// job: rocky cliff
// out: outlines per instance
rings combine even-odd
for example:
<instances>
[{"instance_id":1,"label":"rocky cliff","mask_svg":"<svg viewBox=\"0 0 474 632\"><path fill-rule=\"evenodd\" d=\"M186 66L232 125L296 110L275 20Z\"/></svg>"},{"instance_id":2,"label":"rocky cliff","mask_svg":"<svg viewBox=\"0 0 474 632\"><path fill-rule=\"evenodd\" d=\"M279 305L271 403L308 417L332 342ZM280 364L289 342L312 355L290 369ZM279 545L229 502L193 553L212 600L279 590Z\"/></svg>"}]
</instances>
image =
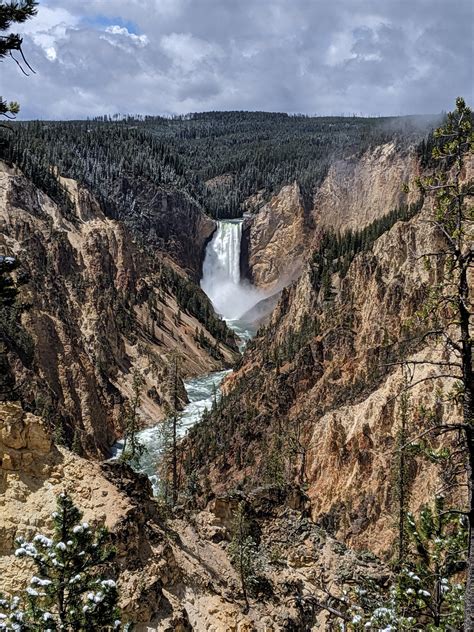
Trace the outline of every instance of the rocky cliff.
<instances>
[{"instance_id":1,"label":"rocky cliff","mask_svg":"<svg viewBox=\"0 0 474 632\"><path fill-rule=\"evenodd\" d=\"M138 178L132 179L123 177L117 180L115 192L111 192L111 200L115 199L115 203L110 202L108 214L124 222L130 230L146 248L167 253L196 282L200 282L205 246L215 230L215 222L202 212L194 199L184 192L170 188L158 187L145 180ZM131 202L129 206L117 203L117 199L125 202L128 198ZM121 212L117 212L117 207L122 208Z\"/></svg>"},{"instance_id":2,"label":"rocky cliff","mask_svg":"<svg viewBox=\"0 0 474 632\"><path fill-rule=\"evenodd\" d=\"M333 162L321 185L316 191L311 204L305 206L298 183L285 187L257 212L249 216L244 223L243 238L242 267L244 275L256 285L265 289L281 288L298 277L309 254L317 244L321 231L343 232L348 230L359 231L391 211L415 201L414 195L404 193L403 186L418 173L419 167L414 149L401 148L394 141L370 149L360 155Z\"/></svg>"},{"instance_id":3,"label":"rocky cliff","mask_svg":"<svg viewBox=\"0 0 474 632\"><path fill-rule=\"evenodd\" d=\"M404 388L404 370L396 363L407 359L448 360L441 348L426 348L413 343L418 334L416 312L422 307L430 289L440 281L441 262L427 269L422 254L439 250L443 240L427 220L429 209L426 205L412 220L397 222L365 251L355 256L348 270L331 275L330 290L322 287L318 271L308 264L298 281L284 291L268 325L261 329L246 351L240 368L225 384L225 395L220 407L193 434L194 459L200 464L203 445L208 450L212 427L217 434L216 444L211 443L212 466L210 472L213 489L219 493L237 486L250 487L260 480L291 479L304 485L310 498L312 518L349 545L390 556L395 528L397 441L401 421L400 394ZM412 437L425 428L427 410L448 420L456 419L460 412L452 402L439 403L431 379L440 369L429 365L416 365L411 381L420 383L410 390L410 432ZM435 467L415 458L412 464L411 504L415 511L443 484ZM443 386L448 389L453 384L448 379Z\"/></svg>"},{"instance_id":4,"label":"rocky cliff","mask_svg":"<svg viewBox=\"0 0 474 632\"><path fill-rule=\"evenodd\" d=\"M304 255L304 250L307 232L306 220L303 202L298 183L285 187L253 216L245 220L243 228L243 240L242 257L243 273L255 285L265 290L272 290L290 282L296 278L300 272Z\"/></svg>"},{"instance_id":5,"label":"rocky cliff","mask_svg":"<svg viewBox=\"0 0 474 632\"><path fill-rule=\"evenodd\" d=\"M84 187L71 180L64 180L73 208L65 208L56 204L17 171L2 164L0 170L0 247L2 254L14 255L21 264L20 272L25 281L19 298L30 306L13 322L13 316L5 317L2 330L2 398L19 397L28 408L46 417L61 439L71 444L74 440L89 454L104 454L120 431L120 406L131 393L134 372L138 371L144 380L141 413L148 423L161 419L169 393L169 367L174 350L179 350L181 376L188 377L230 365L236 357L233 337L214 315L207 299L189 280L184 272L164 253L156 250L153 257L137 245L124 225L105 216L97 202ZM196 332L202 328L207 345L200 344ZM183 218L183 236L194 228ZM197 231L207 224L203 217L195 225ZM173 220L177 236L179 220L176 213Z\"/></svg>"},{"instance_id":6,"label":"rocky cliff","mask_svg":"<svg viewBox=\"0 0 474 632\"><path fill-rule=\"evenodd\" d=\"M326 177L314 196L311 216L315 226L334 231L360 230L392 210L414 201L414 194L405 194L403 185L408 184L419 171L418 159L414 149L402 149L394 142L377 146L360 155L334 162L330 167Z\"/></svg>"},{"instance_id":7,"label":"rocky cliff","mask_svg":"<svg viewBox=\"0 0 474 632\"><path fill-rule=\"evenodd\" d=\"M163 632L167 630L205 632L271 630L277 631L310 629L315 623L323 624L325 617L317 607L317 588L320 578L327 587L339 589L359 577L370 577L383 585L390 573L372 555L356 555L308 520L304 496L294 491L288 495L286 508L281 506L282 491L263 487L247 497L241 494L214 499L205 510L197 508L183 516L165 520L156 501L150 497L151 491L149 481L124 465L110 463L98 464L84 459L62 447L55 446L42 420L22 410L18 404L0 404L0 584L3 592L14 594L31 578L32 569L25 560L14 557L15 539L20 536L30 539L40 532L48 536L52 530L51 514L54 510L57 495L63 491L69 493L90 525L107 525L118 553L108 571L118 582L124 619L133 621L138 632ZM239 502L245 502L254 532L258 537L263 565L262 593L250 599L250 609L246 612L238 577L230 562L228 552L234 513Z\"/></svg>"}]
</instances>

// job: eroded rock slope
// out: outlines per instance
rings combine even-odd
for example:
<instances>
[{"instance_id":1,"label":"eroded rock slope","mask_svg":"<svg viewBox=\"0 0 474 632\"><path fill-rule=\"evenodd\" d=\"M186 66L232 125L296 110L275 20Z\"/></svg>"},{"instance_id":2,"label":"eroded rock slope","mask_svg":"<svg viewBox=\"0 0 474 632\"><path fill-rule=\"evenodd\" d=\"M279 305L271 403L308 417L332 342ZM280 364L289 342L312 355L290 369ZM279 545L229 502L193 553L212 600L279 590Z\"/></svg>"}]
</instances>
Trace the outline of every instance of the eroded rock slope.
<instances>
[{"instance_id":1,"label":"eroded rock slope","mask_svg":"<svg viewBox=\"0 0 474 632\"><path fill-rule=\"evenodd\" d=\"M148 424L159 420L170 395L170 365L178 352L181 377L190 377L232 364L236 356L233 336L216 316L204 294L192 284L179 266L158 250L151 254L135 244L130 233L120 222L105 217L99 205L85 188L70 180L63 180L72 201L71 208L61 208L17 171L2 164L0 168L0 251L17 258L21 265L19 273L26 282L21 289L20 300L28 305L22 316L4 318L2 333L2 398L19 397L29 409L43 415L70 444L75 440L90 454L105 454L120 430L121 404L131 395L134 374L138 371L144 380L141 411ZM186 396L181 386L182 402ZM204 338L197 335L203 329Z\"/></svg>"},{"instance_id":2,"label":"eroded rock slope","mask_svg":"<svg viewBox=\"0 0 474 632\"><path fill-rule=\"evenodd\" d=\"M432 289L441 281L442 260L428 268L422 254L443 249L443 239L429 221L430 211L428 202L412 220L400 221L354 258L348 269L333 273L327 285L322 283L321 270L314 262L307 265L297 282L285 289L268 325L262 328L245 353L240 369L226 381L223 404L195 431L191 448L196 464L202 464L201 449L210 450L213 459L211 468L205 467L216 493L238 487L250 488L260 480L290 479L304 485L310 498L312 518L349 545L391 556L395 534L397 443L401 420L400 397L406 376L398 363L408 358L421 362L426 359L448 361L442 349L417 343L424 326L417 316ZM412 437L425 429L429 412L447 420L456 420L460 412L452 402L440 401L432 377L441 371L438 367L419 363L410 379L420 384L410 389L409 428ZM420 458L413 458L411 476L411 506L415 511L443 486L439 470ZM449 391L454 382L447 379L442 386Z\"/></svg>"},{"instance_id":3,"label":"eroded rock slope","mask_svg":"<svg viewBox=\"0 0 474 632\"><path fill-rule=\"evenodd\" d=\"M297 183L285 187L257 212L250 215L244 222L242 267L244 274L258 286L267 289L279 289L297 278L309 253L317 245L322 231L343 232L348 230L359 231L391 211L414 202L417 195L404 193L403 186L419 172L418 159L414 148L401 147L394 141L367 150L360 156L355 155L332 163L325 178L309 204L304 202L301 190Z\"/></svg>"}]
</instances>

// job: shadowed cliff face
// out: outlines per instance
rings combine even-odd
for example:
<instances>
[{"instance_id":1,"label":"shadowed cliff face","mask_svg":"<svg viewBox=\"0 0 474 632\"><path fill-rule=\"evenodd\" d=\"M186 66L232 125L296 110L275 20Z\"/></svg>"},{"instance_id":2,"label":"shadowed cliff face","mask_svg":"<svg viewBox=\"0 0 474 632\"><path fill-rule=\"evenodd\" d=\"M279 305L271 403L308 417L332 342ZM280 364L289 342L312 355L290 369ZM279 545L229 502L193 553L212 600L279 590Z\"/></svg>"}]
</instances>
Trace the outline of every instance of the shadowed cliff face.
<instances>
[{"instance_id":1,"label":"shadowed cliff face","mask_svg":"<svg viewBox=\"0 0 474 632\"><path fill-rule=\"evenodd\" d=\"M1 394L3 398L18 397L31 409L41 414L69 441L76 439L89 454L104 454L120 431L120 410L125 398L131 395L133 374L137 369L145 380L141 408L144 419L150 423L162 417L164 407L170 396L170 358L173 351L179 349L182 375L188 377L223 368L235 359L235 351L205 331L210 346L203 348L195 340L196 329L205 329L203 324L179 307L176 292L180 291L180 282L189 283L184 272L165 254L155 250L153 259L135 245L132 236L121 223L105 217L97 203L87 190L71 180L63 180L74 203L74 210L66 213L19 173L2 166L0 170L0 249L17 257L28 282L22 287L21 300L32 306L21 315L23 328L8 332L2 343L2 355L6 362L10 376L9 388ZM27 360L20 352L22 343L29 335L34 343L34 357ZM183 216L183 235L193 229ZM173 270L173 283L169 282L168 270ZM175 229L179 223L175 215Z\"/></svg>"},{"instance_id":2,"label":"shadowed cliff face","mask_svg":"<svg viewBox=\"0 0 474 632\"><path fill-rule=\"evenodd\" d=\"M447 360L441 348L420 348L404 341L423 331L415 327L415 314L423 305L429 290L441 280L441 265L426 268L421 254L440 251L444 242L427 221L429 210L427 202L420 213L409 221L399 221L376 241L370 249L357 255L344 275L334 274L331 280L332 294L329 298L307 265L297 282L285 289L268 325L259 332L246 351L241 366L224 384L225 396L215 419L206 423L219 429L219 442L226 450L215 450L211 472L214 490L218 492L240 485L249 486L275 477L275 467L283 475L307 485L312 517L350 545L390 555L394 530L397 435L400 423L400 394L404 384L403 369L390 363L409 357ZM414 436L426 427L418 411L421 405L450 421L458 419L459 411L454 404L446 403L436 409L435 384L428 380L410 391L410 431ZM415 511L437 490L439 470L421 459L414 459L411 504ZM193 436L194 456L198 462L210 428L197 429ZM417 366L413 381L433 376L433 366ZM453 381L446 381L443 385L449 389Z\"/></svg>"},{"instance_id":3,"label":"shadowed cliff face","mask_svg":"<svg viewBox=\"0 0 474 632\"><path fill-rule=\"evenodd\" d=\"M130 198L134 200L127 213L123 212L116 218L123 221L140 242L152 248L166 253L198 283L201 277L205 246L215 230L215 222L201 211L194 200L184 192L170 191L154 186L148 182L140 179L130 180L123 178L117 182L115 196L124 199Z\"/></svg>"},{"instance_id":4,"label":"shadowed cliff face","mask_svg":"<svg viewBox=\"0 0 474 632\"><path fill-rule=\"evenodd\" d=\"M413 196L403 192L403 185L417 174L418 166L414 152L400 149L392 142L372 148L361 155L334 162L314 196L311 209L305 209L298 183L283 187L280 192L245 221L243 235L242 268L244 276L263 289L275 289L287 285L300 275L305 261L317 243L322 229L340 233L349 230L361 230L372 222L404 204L409 204L414 201Z\"/></svg>"}]
</instances>

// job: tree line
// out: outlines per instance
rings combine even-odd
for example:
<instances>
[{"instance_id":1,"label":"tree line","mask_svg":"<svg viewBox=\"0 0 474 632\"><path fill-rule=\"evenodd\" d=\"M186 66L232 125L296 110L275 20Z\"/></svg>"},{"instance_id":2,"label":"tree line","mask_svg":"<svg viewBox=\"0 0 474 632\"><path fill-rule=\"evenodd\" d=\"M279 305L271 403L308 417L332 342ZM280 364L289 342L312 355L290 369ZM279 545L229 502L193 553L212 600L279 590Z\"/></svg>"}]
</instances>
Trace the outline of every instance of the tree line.
<instances>
[{"instance_id":1,"label":"tree line","mask_svg":"<svg viewBox=\"0 0 474 632\"><path fill-rule=\"evenodd\" d=\"M185 192L208 214L217 218L241 217L247 198L260 191L266 200L284 185L297 181L308 205L333 160L360 154L370 147L392 140L404 147L420 143L430 129L431 120L411 117L364 118L360 117L314 117L256 112L211 112L183 117L98 117L92 120L59 122L47 121L16 122L12 126L15 134L5 133L0 149L0 157L19 166L35 183L61 204L68 204L68 200L56 176L56 168L61 175L76 179L90 187L108 214L122 219L139 210L137 203L140 184Z\"/></svg>"}]
</instances>

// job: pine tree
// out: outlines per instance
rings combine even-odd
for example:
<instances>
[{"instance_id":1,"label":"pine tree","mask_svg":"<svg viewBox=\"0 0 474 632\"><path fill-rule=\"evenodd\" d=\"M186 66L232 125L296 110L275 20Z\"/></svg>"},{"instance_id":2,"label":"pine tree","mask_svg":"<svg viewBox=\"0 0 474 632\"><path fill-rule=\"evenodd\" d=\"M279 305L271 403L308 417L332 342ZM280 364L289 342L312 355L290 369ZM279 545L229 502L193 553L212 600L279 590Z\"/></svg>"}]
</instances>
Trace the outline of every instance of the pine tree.
<instances>
[{"instance_id":1,"label":"pine tree","mask_svg":"<svg viewBox=\"0 0 474 632\"><path fill-rule=\"evenodd\" d=\"M179 484L178 477L178 453L179 447L178 442L179 436L179 432L182 422L181 416L178 409L179 405L178 391L179 383L179 359L177 354L175 354L173 360L172 383L171 381L172 402L168 417L168 421L171 432L170 434L171 442L170 448L171 452L170 459L171 457L172 489L172 502L173 506L177 504Z\"/></svg>"},{"instance_id":2,"label":"pine tree","mask_svg":"<svg viewBox=\"0 0 474 632\"><path fill-rule=\"evenodd\" d=\"M239 576L241 587L246 609L248 612L249 606L249 596L255 589L259 582L259 575L262 569L262 564L257 545L251 534L250 524L246 515L245 506L243 501L239 503L234 519L232 530L233 535L229 548L229 554L231 562Z\"/></svg>"},{"instance_id":3,"label":"pine tree","mask_svg":"<svg viewBox=\"0 0 474 632\"><path fill-rule=\"evenodd\" d=\"M417 520L411 513L407 514L406 545L406 557L404 565L397 574L387 596L373 583L365 582L346 598L346 603L352 601L352 605L340 614L347 621L346 630L361 632L368 630L395 630L400 631L425 630L431 632L443 632L462 629L464 602L464 588L458 580L459 574L466 566L467 518L445 511L443 497L436 497L433 507L424 506Z\"/></svg>"},{"instance_id":4,"label":"pine tree","mask_svg":"<svg viewBox=\"0 0 474 632\"><path fill-rule=\"evenodd\" d=\"M37 568L37 574L32 577L24 593L18 597L0 600L0 630L26 632L56 632L60 630L66 632L94 632L121 628L120 614L117 605L118 593L115 581L104 577L106 563L112 559L114 552L107 544L108 534L105 528L94 529L82 520L82 515L69 496L63 493L57 497L57 510L53 513L54 535L50 538L38 533L30 543L19 537L15 556L30 558Z\"/></svg>"},{"instance_id":5,"label":"pine tree","mask_svg":"<svg viewBox=\"0 0 474 632\"><path fill-rule=\"evenodd\" d=\"M474 261L473 237L474 233L474 209L470 200L474 190L474 182L465 180L465 163L474 150L474 136L472 122L472 112L461 97L456 102L456 110L448 114L445 125L435 131L434 136L439 144L432 149L432 157L435 168L433 174L427 178L418 180L418 185L422 192L433 200L433 213L430 221L444 244L438 251L424 254L427 267L442 265L441 279L433 289L419 317L430 329L424 337L443 342L453 359L446 362L434 362L427 359L423 363L439 367L440 377L451 377L456 383L452 396L459 399L462 407L463 423L438 425L433 428L434 433L463 432L466 446L465 460L469 488L467 514L469 518L470 532L468 572L466 591L465 630L474 628L474 392L473 343L472 321L474 312L469 283L469 277Z\"/></svg>"},{"instance_id":6,"label":"pine tree","mask_svg":"<svg viewBox=\"0 0 474 632\"><path fill-rule=\"evenodd\" d=\"M18 288L11 274L14 270L18 269L19 265L17 258L6 256L0 256L0 307L12 307L15 303L16 298L18 294Z\"/></svg>"},{"instance_id":7,"label":"pine tree","mask_svg":"<svg viewBox=\"0 0 474 632\"><path fill-rule=\"evenodd\" d=\"M400 423L397 435L397 445L398 443L396 469L397 467L397 483L398 521L398 552L397 567L401 568L405 562L406 554L406 524L409 500L409 461L407 453L407 430L409 406L409 394L405 389L402 393L400 399L400 408L399 413ZM404 383L406 387L407 380Z\"/></svg>"},{"instance_id":8,"label":"pine tree","mask_svg":"<svg viewBox=\"0 0 474 632\"><path fill-rule=\"evenodd\" d=\"M176 505L178 500L180 484L180 450L179 441L182 424L182 416L179 410L179 357L176 351L172 357L172 363L168 381L168 387L170 399L165 408L166 416L161 423L160 442L160 458L156 464L159 480L160 495L167 506L172 507Z\"/></svg>"},{"instance_id":9,"label":"pine tree","mask_svg":"<svg viewBox=\"0 0 474 632\"><path fill-rule=\"evenodd\" d=\"M139 465L140 458L143 454L146 448L140 440L138 434L144 427L139 411L141 403L141 395L144 382L143 378L137 370L133 373L132 388L132 396L125 404L123 417L124 433L124 445L121 458L124 461L135 467Z\"/></svg>"},{"instance_id":10,"label":"pine tree","mask_svg":"<svg viewBox=\"0 0 474 632\"><path fill-rule=\"evenodd\" d=\"M2 2L0 6L0 32L8 31L12 25L22 23L36 15L38 2L35 0L11 0L8 2ZM31 70L31 68L25 58L22 49L22 38L17 34L9 33L0 36L0 60L8 56L12 57L20 67L25 74L26 74L19 61L15 58L13 53L16 52L20 55L24 64ZM19 111L19 104L13 101L8 103L0 96L0 115L10 118L14 118Z\"/></svg>"}]
</instances>

